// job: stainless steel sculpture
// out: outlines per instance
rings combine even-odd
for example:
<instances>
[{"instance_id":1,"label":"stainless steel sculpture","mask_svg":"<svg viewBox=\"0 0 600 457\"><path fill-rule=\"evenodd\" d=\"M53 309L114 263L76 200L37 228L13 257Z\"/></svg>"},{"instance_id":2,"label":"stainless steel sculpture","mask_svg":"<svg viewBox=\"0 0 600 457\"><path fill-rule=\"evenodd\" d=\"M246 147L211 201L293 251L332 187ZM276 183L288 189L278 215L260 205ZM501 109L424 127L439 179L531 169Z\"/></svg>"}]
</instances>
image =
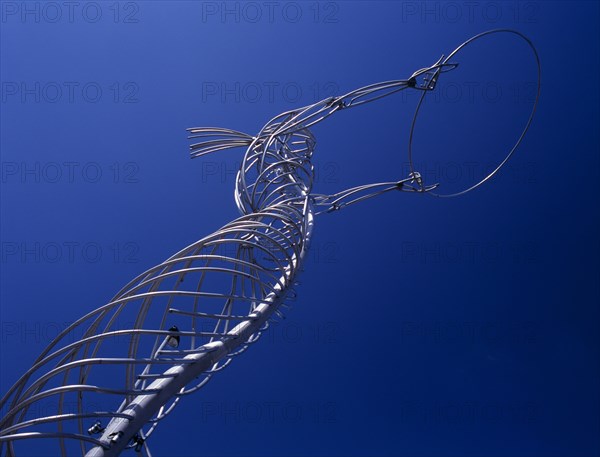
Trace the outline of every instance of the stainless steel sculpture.
<instances>
[{"instance_id":1,"label":"stainless steel sculpture","mask_svg":"<svg viewBox=\"0 0 600 457\"><path fill-rule=\"evenodd\" d=\"M236 180L235 201L241 216L214 233L189 246L131 281L110 302L79 319L56 338L3 398L0 405L5 415L0 421L0 454L16 456L20 446L34 439L51 439L54 453L66 456L81 454L89 457L114 456L131 447L150 456L147 441L161 420L167 416L184 396L197 391L260 337L271 319L281 316L286 300L295 295L294 285L309 244L315 217L390 191L436 194L436 185L426 185L416 169L401 181L367 184L330 195L313 194L313 167L311 159L316 144L310 127L339 111L365 104L404 90L422 91L413 122L413 130L421 103L428 92L434 90L441 75L458 67L452 60L463 47L484 36L501 32L515 34L526 41L532 50L538 66L538 98L539 94L539 58L531 42L517 31L492 30L473 37L431 66L416 71L407 79L378 83L301 108L283 113L270 120L256 136L222 128L192 128L190 137L198 141L190 147L193 158L230 148L245 147L246 151ZM532 111L522 133L504 161L482 181L457 195L468 192L493 176L515 151L530 125L537 105L537 96ZM56 404L55 410L41 414L36 406L52 399ZM412 163L412 133L407 152Z\"/></svg>"}]
</instances>

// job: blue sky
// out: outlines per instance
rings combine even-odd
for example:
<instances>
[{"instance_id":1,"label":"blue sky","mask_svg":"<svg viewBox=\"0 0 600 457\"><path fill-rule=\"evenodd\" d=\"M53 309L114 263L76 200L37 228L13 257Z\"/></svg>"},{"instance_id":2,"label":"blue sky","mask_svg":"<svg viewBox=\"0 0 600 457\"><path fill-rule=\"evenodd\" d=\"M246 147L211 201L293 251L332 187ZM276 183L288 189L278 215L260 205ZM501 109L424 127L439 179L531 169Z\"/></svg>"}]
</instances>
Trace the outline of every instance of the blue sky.
<instances>
[{"instance_id":1,"label":"blue sky","mask_svg":"<svg viewBox=\"0 0 600 457\"><path fill-rule=\"evenodd\" d=\"M5 392L63 326L104 303L130 279L237 216L233 200L234 174L244 151L230 151L190 161L185 127L224 126L252 134L277 113L378 81L406 78L478 32L499 27L515 28L533 39L542 60L542 97L531 130L506 169L479 190L457 199L440 199L397 193L319 218L297 300L287 319L199 393L189 398L161 425L149 444L155 456L213 456L590 456L599 454L599 340L598 87L598 4L594 2L247 2L82 2L76 4L1 2L1 193L0 392ZM530 110L535 69L529 51L517 40L498 36L457 55L461 67L441 80L438 95L426 103L415 132L414 159L426 179L454 192L497 162L515 139ZM401 179L407 175L406 144L416 96L403 94L336 115L316 127L316 191L326 193L365 183Z\"/></svg>"}]
</instances>

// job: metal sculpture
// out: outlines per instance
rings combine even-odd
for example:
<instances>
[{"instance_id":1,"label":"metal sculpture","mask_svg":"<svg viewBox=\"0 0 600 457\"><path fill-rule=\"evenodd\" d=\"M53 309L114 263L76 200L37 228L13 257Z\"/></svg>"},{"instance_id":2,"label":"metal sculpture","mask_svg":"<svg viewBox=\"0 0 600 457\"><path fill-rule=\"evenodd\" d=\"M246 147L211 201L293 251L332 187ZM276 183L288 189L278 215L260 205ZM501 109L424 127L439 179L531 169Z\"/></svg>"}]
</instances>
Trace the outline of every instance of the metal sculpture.
<instances>
[{"instance_id":1,"label":"metal sculpture","mask_svg":"<svg viewBox=\"0 0 600 457\"><path fill-rule=\"evenodd\" d=\"M130 448L150 455L147 442L161 420L167 416L184 396L197 391L258 339L271 320L281 315L287 299L295 296L294 285L309 244L316 215L337 210L384 193L397 191L444 196L436 193L437 184L426 185L417 170L412 169L412 134L420 107L427 93L434 90L441 75L458 67L452 60L463 47L484 36L496 33L512 33L525 40L532 50L538 66L538 98L540 70L537 52L530 41L518 32L510 30L492 30L473 37L431 66L416 71L407 79L377 83L308 106L283 113L270 120L256 136L221 128L189 128L190 138L199 141L191 146L191 157L199 157L225 149L244 147L246 151L236 179L235 200L242 216L143 273L128 284L107 304L82 317L56 337L0 402L5 416L0 420L0 453L15 457L19 445L35 439L52 439L60 455L115 456ZM311 160L315 145L311 127L337 112L375 101L403 90L414 90L422 92L413 120L408 150L412 170L404 180L360 185L332 195L313 194L313 167ZM503 166L519 145L531 123L537 104L537 96L531 113L522 133L504 161L482 181L457 195L470 191L489 179ZM51 414L40 414L36 405L51 399L57 403Z\"/></svg>"}]
</instances>

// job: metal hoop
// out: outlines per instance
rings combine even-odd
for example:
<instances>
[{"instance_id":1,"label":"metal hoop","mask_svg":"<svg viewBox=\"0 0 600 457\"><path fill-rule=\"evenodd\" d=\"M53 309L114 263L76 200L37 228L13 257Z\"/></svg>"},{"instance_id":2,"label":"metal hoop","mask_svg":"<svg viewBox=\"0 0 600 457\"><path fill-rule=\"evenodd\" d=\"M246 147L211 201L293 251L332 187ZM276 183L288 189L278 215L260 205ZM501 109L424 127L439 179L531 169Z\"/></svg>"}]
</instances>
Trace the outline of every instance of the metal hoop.
<instances>
[{"instance_id":1,"label":"metal hoop","mask_svg":"<svg viewBox=\"0 0 600 457\"><path fill-rule=\"evenodd\" d=\"M451 58L464 48L475 41L485 36L498 33L510 33L516 35L525 41L529 46L533 53L537 67L537 86L536 97L528 119L516 142L505 157L496 168L480 181L473 185L461 191L448 194L442 194L431 191L425 193L436 197L445 198L455 197L463 195L477 188L490 179L504 166L514 153L521 143L527 132L531 124L537 108L541 90L541 65L538 53L531 40L521 33L512 29L494 29L476 35L465 41L449 54L446 58L441 61L441 65L451 65L449 62ZM419 112L426 95L430 91L423 91L416 107L411 126L408 144L408 160L411 173L415 173L412 151L414 132ZM436 77L441 71L442 66L437 70Z\"/></svg>"}]
</instances>

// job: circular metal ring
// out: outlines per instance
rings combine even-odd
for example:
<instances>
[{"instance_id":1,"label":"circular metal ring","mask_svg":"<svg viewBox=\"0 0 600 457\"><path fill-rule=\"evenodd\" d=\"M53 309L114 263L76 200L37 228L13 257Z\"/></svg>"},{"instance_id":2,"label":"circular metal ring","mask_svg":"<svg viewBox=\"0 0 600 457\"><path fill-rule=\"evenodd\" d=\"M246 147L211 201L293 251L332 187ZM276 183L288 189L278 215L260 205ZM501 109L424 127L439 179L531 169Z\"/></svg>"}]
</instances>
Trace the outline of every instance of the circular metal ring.
<instances>
[{"instance_id":1,"label":"circular metal ring","mask_svg":"<svg viewBox=\"0 0 600 457\"><path fill-rule=\"evenodd\" d=\"M540 95L541 87L541 66L539 56L537 51L531 40L521 33L512 29L494 29L479 34L472 37L463 43L442 60L441 65L448 65L451 58L455 56L459 51L475 41L485 36L498 33L510 33L516 35L522 39L528 44L532 51L537 65L537 90L535 100L529 117L521 133L516 142L505 157L496 168L480 181L469 187L458 192L447 194L442 194L430 191L426 192L431 195L444 198L460 196L465 194L477 188L490 179L502 168L511 157L521 143L531 124L536 111ZM412 150L414 131L419 112L426 95L430 91L424 90L416 107L411 126L408 145L408 160L411 173L415 173L412 156Z\"/></svg>"}]
</instances>

